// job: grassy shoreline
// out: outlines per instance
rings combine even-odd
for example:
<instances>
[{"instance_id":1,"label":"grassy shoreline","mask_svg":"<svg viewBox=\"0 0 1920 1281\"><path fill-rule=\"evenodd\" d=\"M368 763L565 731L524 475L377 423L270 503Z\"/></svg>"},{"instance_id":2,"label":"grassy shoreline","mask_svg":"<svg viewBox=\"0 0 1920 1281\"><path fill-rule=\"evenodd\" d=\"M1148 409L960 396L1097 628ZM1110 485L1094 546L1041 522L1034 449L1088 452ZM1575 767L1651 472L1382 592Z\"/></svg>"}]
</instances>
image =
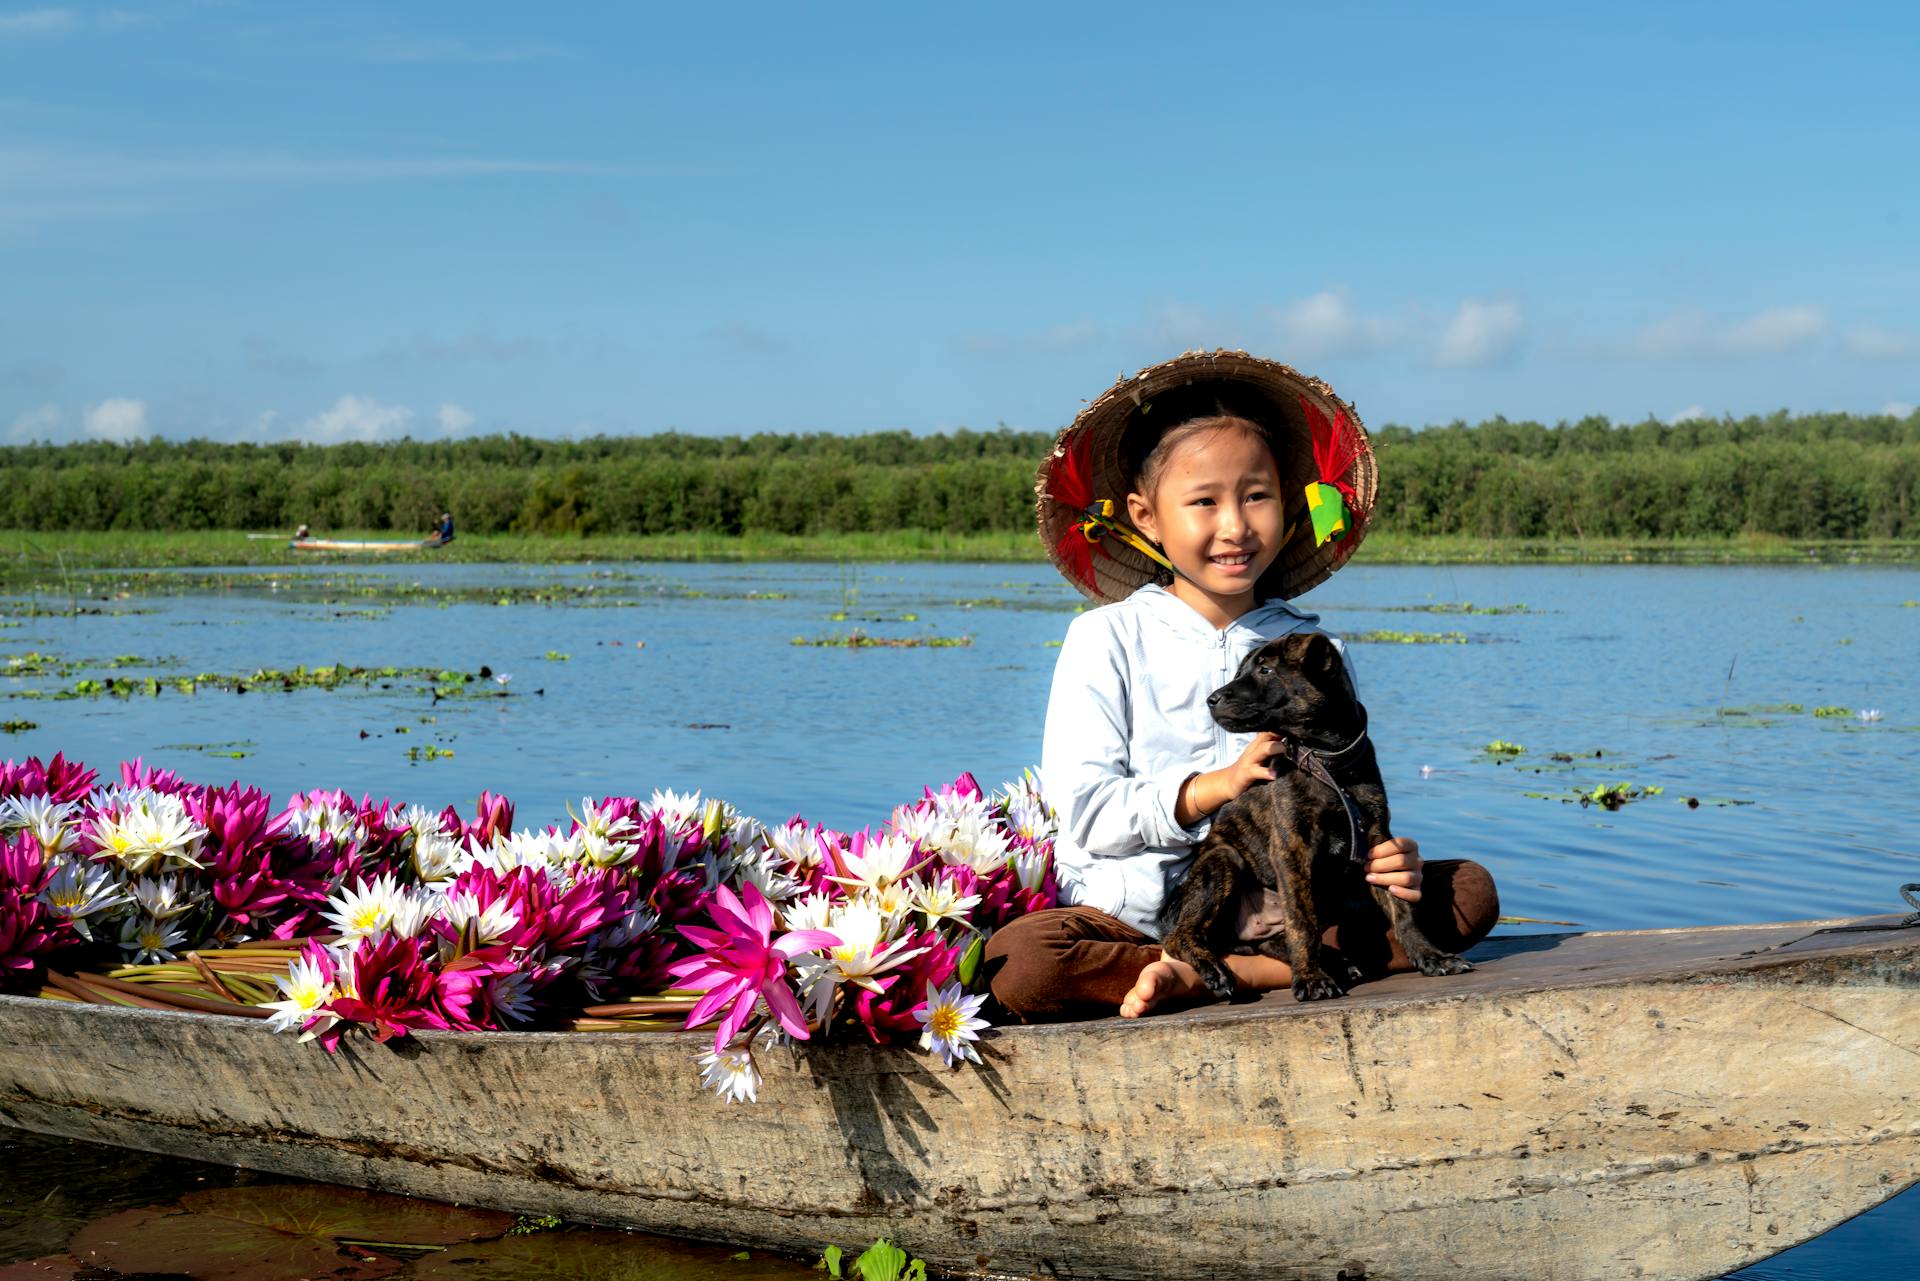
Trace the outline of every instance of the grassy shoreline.
<instances>
[{"instance_id":1,"label":"grassy shoreline","mask_svg":"<svg viewBox=\"0 0 1920 1281\"><path fill-rule=\"evenodd\" d=\"M607 537L463 535L449 548L396 554L296 553L280 540L250 540L238 532L0 532L0 581L65 573L117 569L315 564L332 565L458 563L970 561L1011 563L1044 561L1044 551L1030 532L963 534L904 529L889 534L857 533L796 537L754 534L736 537L695 534ZM1678 541L1602 539L1574 540L1481 539L1461 536L1407 537L1382 530L1369 535L1357 564L1920 564L1920 540L1807 541L1765 536ZM333 538L379 538L381 531L337 531Z\"/></svg>"}]
</instances>

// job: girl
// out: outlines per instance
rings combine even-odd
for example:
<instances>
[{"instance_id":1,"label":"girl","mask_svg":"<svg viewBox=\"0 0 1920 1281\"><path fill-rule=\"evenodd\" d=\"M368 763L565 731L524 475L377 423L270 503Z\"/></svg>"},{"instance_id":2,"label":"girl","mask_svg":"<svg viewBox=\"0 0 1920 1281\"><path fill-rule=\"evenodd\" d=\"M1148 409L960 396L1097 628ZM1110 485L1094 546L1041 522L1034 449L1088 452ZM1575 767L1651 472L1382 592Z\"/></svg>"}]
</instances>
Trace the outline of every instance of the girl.
<instances>
[{"instance_id":1,"label":"girl","mask_svg":"<svg viewBox=\"0 0 1920 1281\"><path fill-rule=\"evenodd\" d=\"M1037 481L1039 528L1056 564L1082 592L1103 605L1074 620L1061 647L1048 707L1041 767L1043 790L1060 815L1055 862L1064 906L1015 920L989 940L986 956L993 994L1015 1015L1029 1021L1118 1013L1128 1017L1209 997L1196 972L1156 947L1160 909L1217 809L1253 785L1275 777L1276 735L1232 735L1213 722L1205 700L1255 647L1279 636L1314 629L1318 619L1285 601L1324 581L1357 547L1376 490L1373 458L1356 415L1324 384L1243 352L1186 354L1115 384L1062 434ZM1416 842L1402 836L1372 849L1365 879L1414 904L1421 928L1437 946L1457 953L1485 937L1498 917L1497 893L1487 870L1471 862L1423 863ZM1361 897L1326 930L1326 940L1369 971L1410 968L1377 908ZM1251 954L1227 960L1242 987L1266 991L1292 982L1286 962ZM1259 900L1241 906L1241 935L1249 940L1279 931Z\"/></svg>"}]
</instances>

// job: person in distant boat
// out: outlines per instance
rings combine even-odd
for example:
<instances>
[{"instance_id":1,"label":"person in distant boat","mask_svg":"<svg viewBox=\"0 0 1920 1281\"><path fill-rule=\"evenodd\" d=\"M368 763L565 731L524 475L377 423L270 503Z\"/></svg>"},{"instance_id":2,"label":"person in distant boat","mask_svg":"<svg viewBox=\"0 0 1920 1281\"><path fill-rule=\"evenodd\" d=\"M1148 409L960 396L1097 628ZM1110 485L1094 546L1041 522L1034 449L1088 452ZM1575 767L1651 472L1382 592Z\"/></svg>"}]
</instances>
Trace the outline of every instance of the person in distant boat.
<instances>
[{"instance_id":1,"label":"person in distant boat","mask_svg":"<svg viewBox=\"0 0 1920 1281\"><path fill-rule=\"evenodd\" d=\"M443 512L439 519L439 523L435 530L430 533L426 541L427 546L443 546L454 541L454 522L450 512Z\"/></svg>"},{"instance_id":2,"label":"person in distant boat","mask_svg":"<svg viewBox=\"0 0 1920 1281\"><path fill-rule=\"evenodd\" d=\"M294 537L297 539L304 540L310 538L310 526L306 523L301 523L296 529Z\"/></svg>"},{"instance_id":3,"label":"person in distant boat","mask_svg":"<svg viewBox=\"0 0 1920 1281\"><path fill-rule=\"evenodd\" d=\"M1317 617L1288 603L1342 566L1362 536L1375 491L1374 462L1358 418L1324 384L1244 353L1192 353L1146 370L1098 399L1063 433L1038 477L1040 533L1053 561L1079 590L1103 606L1075 617L1060 649L1044 726L1041 774L1045 795L1060 817L1055 856L1061 906L1017 918L987 940L983 968L996 999L1023 1022L1142 1013L1213 999L1196 969L1159 948L1163 902L1185 872L1215 813L1247 789L1277 776L1279 735L1228 733L1209 715L1209 692L1228 681L1245 656L1280 636L1318 632ZM1415 841L1402 835L1367 850L1365 882L1412 904L1420 928L1438 947L1463 952L1492 930L1498 915L1497 889L1487 869L1467 860L1425 861ZM1380 969L1412 968L1372 898L1357 898L1334 915L1323 941ZM1285 989L1293 978L1287 962L1259 953L1224 958L1240 989ZM1252 942L1281 932L1286 918L1262 897L1240 903L1239 939Z\"/></svg>"}]
</instances>

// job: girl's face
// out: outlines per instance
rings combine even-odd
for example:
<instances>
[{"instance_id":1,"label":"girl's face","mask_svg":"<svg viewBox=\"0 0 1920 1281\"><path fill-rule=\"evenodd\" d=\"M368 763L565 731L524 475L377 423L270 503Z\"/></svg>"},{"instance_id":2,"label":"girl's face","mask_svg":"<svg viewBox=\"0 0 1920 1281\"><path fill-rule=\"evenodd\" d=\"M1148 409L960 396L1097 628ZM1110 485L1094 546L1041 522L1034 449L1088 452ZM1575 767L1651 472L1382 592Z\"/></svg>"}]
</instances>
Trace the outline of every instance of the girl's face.
<instances>
[{"instance_id":1,"label":"girl's face","mask_svg":"<svg viewBox=\"0 0 1920 1281\"><path fill-rule=\"evenodd\" d=\"M1254 586L1280 553L1287 533L1277 465L1265 441L1240 430L1216 430L1193 437L1175 447L1149 494L1132 493L1127 500L1129 514L1136 528L1159 545L1185 578L1177 576L1170 590L1220 628L1257 605Z\"/></svg>"}]
</instances>

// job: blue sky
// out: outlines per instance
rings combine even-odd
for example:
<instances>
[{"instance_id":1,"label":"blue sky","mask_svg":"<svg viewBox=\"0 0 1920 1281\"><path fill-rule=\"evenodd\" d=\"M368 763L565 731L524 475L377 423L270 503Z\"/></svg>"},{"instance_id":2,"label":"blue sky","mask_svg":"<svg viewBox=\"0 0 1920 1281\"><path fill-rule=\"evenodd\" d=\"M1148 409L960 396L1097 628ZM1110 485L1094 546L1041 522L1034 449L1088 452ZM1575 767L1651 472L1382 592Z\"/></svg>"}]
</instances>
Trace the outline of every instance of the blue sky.
<instances>
[{"instance_id":1,"label":"blue sky","mask_svg":"<svg viewBox=\"0 0 1920 1281\"><path fill-rule=\"evenodd\" d=\"M517 430L531 434L1057 427L1119 373L1196 346L1242 346L1328 377L1371 423L1833 409L1906 412L1920 399L1920 18L1912 5L1020 5L20 4L0 0L0 441L143 436L339 440Z\"/></svg>"}]
</instances>

